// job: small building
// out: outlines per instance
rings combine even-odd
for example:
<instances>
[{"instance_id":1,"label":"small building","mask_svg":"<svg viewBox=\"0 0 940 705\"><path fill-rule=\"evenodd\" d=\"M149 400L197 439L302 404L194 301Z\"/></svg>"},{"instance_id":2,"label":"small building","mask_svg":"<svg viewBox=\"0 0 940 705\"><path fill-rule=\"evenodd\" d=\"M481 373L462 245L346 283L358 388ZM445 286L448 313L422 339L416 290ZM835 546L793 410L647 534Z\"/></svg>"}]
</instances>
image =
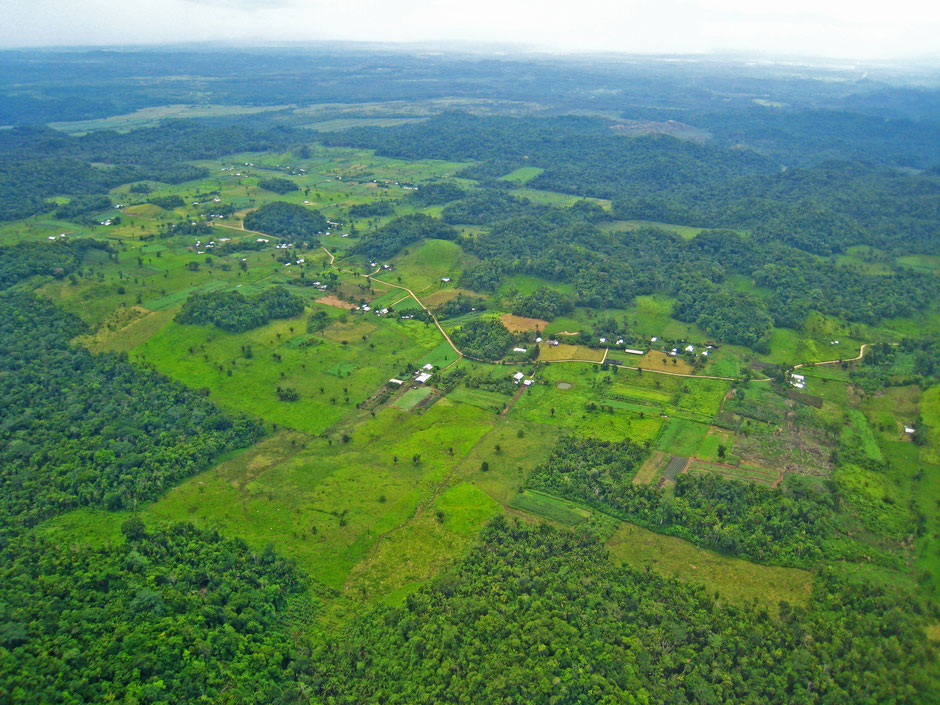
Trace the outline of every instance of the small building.
<instances>
[{"instance_id":1,"label":"small building","mask_svg":"<svg viewBox=\"0 0 940 705\"><path fill-rule=\"evenodd\" d=\"M709 351L707 350L703 351L702 351L701 355L706 357L709 355Z\"/></svg>"},{"instance_id":2,"label":"small building","mask_svg":"<svg viewBox=\"0 0 940 705\"><path fill-rule=\"evenodd\" d=\"M403 381L396 378L392 378L389 380L389 384L393 384L399 386L400 386L405 383Z\"/></svg>"},{"instance_id":3,"label":"small building","mask_svg":"<svg viewBox=\"0 0 940 705\"><path fill-rule=\"evenodd\" d=\"M904 430L906 434L914 434L916 431L916 429L912 427L906 426L904 426Z\"/></svg>"},{"instance_id":4,"label":"small building","mask_svg":"<svg viewBox=\"0 0 940 705\"><path fill-rule=\"evenodd\" d=\"M526 348L516 347L514 349L513 347L513 352L522 353L523 353L527 352Z\"/></svg>"},{"instance_id":5,"label":"small building","mask_svg":"<svg viewBox=\"0 0 940 705\"><path fill-rule=\"evenodd\" d=\"M657 342L658 338L658 337L653 336L655 337L651 337L650 341L654 343Z\"/></svg>"},{"instance_id":6,"label":"small building","mask_svg":"<svg viewBox=\"0 0 940 705\"><path fill-rule=\"evenodd\" d=\"M690 344L685 347L685 352L694 352L694 346Z\"/></svg>"},{"instance_id":7,"label":"small building","mask_svg":"<svg viewBox=\"0 0 940 705\"><path fill-rule=\"evenodd\" d=\"M424 384L430 379L432 375L426 372L420 374L416 376L415 381L420 384Z\"/></svg>"},{"instance_id":8,"label":"small building","mask_svg":"<svg viewBox=\"0 0 940 705\"><path fill-rule=\"evenodd\" d=\"M533 383L534 385L534 380L530 379L527 379L523 381L524 386L531 386Z\"/></svg>"},{"instance_id":9,"label":"small building","mask_svg":"<svg viewBox=\"0 0 940 705\"><path fill-rule=\"evenodd\" d=\"M422 369L426 371L432 371L433 369L433 365L429 363L424 365L423 365Z\"/></svg>"},{"instance_id":10,"label":"small building","mask_svg":"<svg viewBox=\"0 0 940 705\"><path fill-rule=\"evenodd\" d=\"M516 373L512 375L512 377L516 382L517 383L522 380L523 380L525 376L524 373L520 372L516 372Z\"/></svg>"},{"instance_id":11,"label":"small building","mask_svg":"<svg viewBox=\"0 0 940 705\"><path fill-rule=\"evenodd\" d=\"M624 348L623 352L636 355L643 355L646 353L645 352L641 350L635 349Z\"/></svg>"},{"instance_id":12,"label":"small building","mask_svg":"<svg viewBox=\"0 0 940 705\"><path fill-rule=\"evenodd\" d=\"M602 343L606 343L607 341L605 337L601 337L600 339L599 337L599 342Z\"/></svg>"},{"instance_id":13,"label":"small building","mask_svg":"<svg viewBox=\"0 0 940 705\"><path fill-rule=\"evenodd\" d=\"M791 379L796 381L799 382L804 382L805 380L805 376L803 375L797 374L793 373L795 374L791 374Z\"/></svg>"},{"instance_id":14,"label":"small building","mask_svg":"<svg viewBox=\"0 0 940 705\"><path fill-rule=\"evenodd\" d=\"M540 343L544 340L540 337L536 337L535 340L536 343Z\"/></svg>"},{"instance_id":15,"label":"small building","mask_svg":"<svg viewBox=\"0 0 940 705\"><path fill-rule=\"evenodd\" d=\"M442 282L447 283L451 282L451 278L447 277L443 277L441 280Z\"/></svg>"},{"instance_id":16,"label":"small building","mask_svg":"<svg viewBox=\"0 0 940 705\"><path fill-rule=\"evenodd\" d=\"M792 382L792 384L795 388L803 390L805 386L805 384L801 382Z\"/></svg>"}]
</instances>

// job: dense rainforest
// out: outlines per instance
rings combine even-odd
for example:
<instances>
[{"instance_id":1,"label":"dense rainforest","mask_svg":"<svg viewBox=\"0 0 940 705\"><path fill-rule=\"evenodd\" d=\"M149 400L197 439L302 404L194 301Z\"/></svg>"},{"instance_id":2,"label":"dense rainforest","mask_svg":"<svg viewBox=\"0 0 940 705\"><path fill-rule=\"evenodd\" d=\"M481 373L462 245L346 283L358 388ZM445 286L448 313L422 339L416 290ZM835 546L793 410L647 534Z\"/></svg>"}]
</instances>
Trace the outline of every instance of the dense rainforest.
<instances>
[{"instance_id":1,"label":"dense rainforest","mask_svg":"<svg viewBox=\"0 0 940 705\"><path fill-rule=\"evenodd\" d=\"M187 161L252 150L284 148L299 141L297 133L291 130L275 129L259 129L243 126L210 126L191 121L169 121L158 127L135 130L124 134L110 131L92 132L80 137L73 137L47 127L20 127L0 132L0 221L26 217L38 213L52 210L56 205L46 199L64 193L100 194L117 185L143 180L179 183L208 175L204 167L193 166Z\"/></svg>"},{"instance_id":2,"label":"dense rainforest","mask_svg":"<svg viewBox=\"0 0 940 705\"><path fill-rule=\"evenodd\" d=\"M148 533L138 518L124 522L122 542L113 545L67 549L47 539L23 538L0 551L0 700L12 703L98 703L110 701L145 703L272 703L296 680L295 643L283 625L291 603L298 608L307 601L305 580L290 564L271 550L254 551L243 542L181 524Z\"/></svg>"}]
</instances>

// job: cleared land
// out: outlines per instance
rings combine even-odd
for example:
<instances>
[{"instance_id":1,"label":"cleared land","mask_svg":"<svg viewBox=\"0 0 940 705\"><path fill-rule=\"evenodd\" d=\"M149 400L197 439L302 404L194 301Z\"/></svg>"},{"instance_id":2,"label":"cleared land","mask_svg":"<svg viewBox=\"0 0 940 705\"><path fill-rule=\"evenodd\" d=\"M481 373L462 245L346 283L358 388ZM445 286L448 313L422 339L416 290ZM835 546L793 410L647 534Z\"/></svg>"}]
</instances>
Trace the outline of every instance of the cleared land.
<instances>
[{"instance_id":1,"label":"cleared land","mask_svg":"<svg viewBox=\"0 0 940 705\"><path fill-rule=\"evenodd\" d=\"M548 325L548 321L541 319L519 316L509 313L504 313L500 318L501 322L512 332L523 332L539 330L543 332Z\"/></svg>"},{"instance_id":2,"label":"cleared land","mask_svg":"<svg viewBox=\"0 0 940 705\"><path fill-rule=\"evenodd\" d=\"M539 361L546 361L550 362L555 361L578 360L595 361L599 363L604 359L605 351L584 346L561 343L559 345L553 346L542 344L540 347Z\"/></svg>"},{"instance_id":3,"label":"cleared land","mask_svg":"<svg viewBox=\"0 0 940 705\"><path fill-rule=\"evenodd\" d=\"M812 573L798 569L764 566L712 552L677 538L660 535L628 523L622 523L607 544L612 556L638 569L648 566L659 574L702 584L710 591L717 591L725 600L742 606L753 600L775 611L779 608L779 601L784 600L793 605L805 604L811 595Z\"/></svg>"}]
</instances>

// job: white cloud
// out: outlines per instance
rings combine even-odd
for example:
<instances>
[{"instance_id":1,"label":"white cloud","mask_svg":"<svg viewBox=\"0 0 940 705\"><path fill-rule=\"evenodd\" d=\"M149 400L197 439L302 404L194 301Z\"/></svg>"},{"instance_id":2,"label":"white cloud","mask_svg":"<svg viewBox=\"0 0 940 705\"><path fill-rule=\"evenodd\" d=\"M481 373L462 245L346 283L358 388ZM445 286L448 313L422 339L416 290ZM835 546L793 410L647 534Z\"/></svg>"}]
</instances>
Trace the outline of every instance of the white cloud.
<instances>
[{"instance_id":1,"label":"white cloud","mask_svg":"<svg viewBox=\"0 0 940 705\"><path fill-rule=\"evenodd\" d=\"M296 41L330 39L374 41L471 41L520 43L561 50L593 50L647 53L683 53L719 50L775 52L865 58L937 53L936 37L940 35L940 3L904 0L887 3L864 0L791 0L769 3L753 0L557 0L479 0L458 3L448 0L119 0L0 0L0 22L6 29L0 45L117 44L212 40Z\"/></svg>"}]
</instances>

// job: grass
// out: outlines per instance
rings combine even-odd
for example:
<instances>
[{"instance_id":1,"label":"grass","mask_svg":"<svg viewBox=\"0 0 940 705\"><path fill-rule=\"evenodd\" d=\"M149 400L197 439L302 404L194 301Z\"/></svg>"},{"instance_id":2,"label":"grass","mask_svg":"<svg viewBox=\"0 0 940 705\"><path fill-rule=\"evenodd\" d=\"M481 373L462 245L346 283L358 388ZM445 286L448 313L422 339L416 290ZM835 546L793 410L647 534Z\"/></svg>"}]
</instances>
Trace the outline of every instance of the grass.
<instances>
[{"instance_id":1,"label":"grass","mask_svg":"<svg viewBox=\"0 0 940 705\"><path fill-rule=\"evenodd\" d=\"M436 347L417 361L417 366L422 367L426 364L430 364L439 369L447 367L457 359L458 355L452 346L445 339Z\"/></svg>"},{"instance_id":2,"label":"grass","mask_svg":"<svg viewBox=\"0 0 940 705\"><path fill-rule=\"evenodd\" d=\"M443 400L418 417L394 408L384 408L373 418L367 415L346 423L342 428L351 438L346 442L283 430L168 492L166 496L143 512L147 522L186 520L243 538L259 548L270 542L293 559L317 581L341 590L354 567L369 556L375 544L419 517L451 475L456 464L494 424L493 416L466 405L453 405Z\"/></svg>"},{"instance_id":3,"label":"grass","mask_svg":"<svg viewBox=\"0 0 940 705\"><path fill-rule=\"evenodd\" d=\"M386 604L399 604L407 594L427 582L445 565L471 546L475 536L489 520L501 511L500 505L471 484L464 482L452 486L436 497L430 505L420 510L412 521L377 540L368 553L351 571L343 589L357 599L378 598Z\"/></svg>"},{"instance_id":4,"label":"grass","mask_svg":"<svg viewBox=\"0 0 940 705\"><path fill-rule=\"evenodd\" d=\"M517 495L510 503L512 507L538 515L566 525L576 525L586 520L591 516L591 512L572 502L532 490L527 490Z\"/></svg>"},{"instance_id":5,"label":"grass","mask_svg":"<svg viewBox=\"0 0 940 705\"><path fill-rule=\"evenodd\" d=\"M528 167L521 167L501 177L502 180L517 182L522 184L526 184L534 178L542 173L544 169L530 166Z\"/></svg>"},{"instance_id":6,"label":"grass","mask_svg":"<svg viewBox=\"0 0 940 705\"><path fill-rule=\"evenodd\" d=\"M753 601L775 612L781 600L793 605L805 605L810 597L813 574L799 569L764 566L712 552L677 538L663 536L628 523L623 522L607 544L613 558L637 569L649 568L661 575L703 585L710 592L715 592L730 603L743 606Z\"/></svg>"},{"instance_id":7,"label":"grass","mask_svg":"<svg viewBox=\"0 0 940 705\"><path fill-rule=\"evenodd\" d=\"M625 408L616 408L607 401L607 386L603 379L609 374L613 380L613 372L604 373L600 366L586 363L555 363L541 369L538 379L544 383L531 386L513 407L512 414L524 419L556 427L561 431L611 440L621 440L627 436L641 442L656 439L663 422L658 415ZM589 410L588 404L610 405L613 411ZM557 385L562 382L572 384L570 389L560 389Z\"/></svg>"},{"instance_id":8,"label":"grass","mask_svg":"<svg viewBox=\"0 0 940 705\"><path fill-rule=\"evenodd\" d=\"M557 437L557 431L553 427L516 418L511 416L498 418L494 427L486 433L474 447L457 465L457 475L468 481L502 505L508 505L512 499L521 489L532 470L547 458ZM483 470L483 462L487 463L487 470Z\"/></svg>"},{"instance_id":9,"label":"grass","mask_svg":"<svg viewBox=\"0 0 940 705\"><path fill-rule=\"evenodd\" d=\"M292 338L305 334L302 321L280 320L241 334L228 333L211 328L171 323L132 351L132 357L153 364L160 371L192 387L209 389L211 398L224 407L260 417L270 422L308 432L319 433L338 421L389 379L408 372L411 362L438 346L438 333L414 322L384 319L366 320L362 317L352 317L348 323L335 322L322 332L325 338L334 342L348 341L346 345L326 344L304 348L290 345ZM280 402L275 392L277 386L296 389L300 397L296 402ZM251 359L244 357L242 346L250 346L253 352Z\"/></svg>"},{"instance_id":10,"label":"grass","mask_svg":"<svg viewBox=\"0 0 940 705\"><path fill-rule=\"evenodd\" d=\"M393 403L395 406L405 411L410 411L412 410L431 395L432 391L431 387L419 387L407 391Z\"/></svg>"},{"instance_id":11,"label":"grass","mask_svg":"<svg viewBox=\"0 0 940 705\"><path fill-rule=\"evenodd\" d=\"M501 411L508 402L510 398L502 394L479 389L470 389L462 386L458 386L447 396L451 401L473 405L485 410L496 412Z\"/></svg>"},{"instance_id":12,"label":"grass","mask_svg":"<svg viewBox=\"0 0 940 705\"><path fill-rule=\"evenodd\" d=\"M701 424L683 419L670 419L656 446L657 449L674 455L693 456L702 443L709 428Z\"/></svg>"},{"instance_id":13,"label":"grass","mask_svg":"<svg viewBox=\"0 0 940 705\"><path fill-rule=\"evenodd\" d=\"M600 228L608 232L625 232L634 231L644 228L654 228L677 234L683 238L688 240L693 238L706 228L704 228L642 220L631 220L627 221L613 221L601 224Z\"/></svg>"},{"instance_id":14,"label":"grass","mask_svg":"<svg viewBox=\"0 0 940 705\"><path fill-rule=\"evenodd\" d=\"M596 349L581 345L573 345L562 343L556 346L548 345L544 343L540 345L539 354L539 361L554 362L572 360L582 360L595 361L599 363L604 359L605 350L601 349Z\"/></svg>"}]
</instances>

